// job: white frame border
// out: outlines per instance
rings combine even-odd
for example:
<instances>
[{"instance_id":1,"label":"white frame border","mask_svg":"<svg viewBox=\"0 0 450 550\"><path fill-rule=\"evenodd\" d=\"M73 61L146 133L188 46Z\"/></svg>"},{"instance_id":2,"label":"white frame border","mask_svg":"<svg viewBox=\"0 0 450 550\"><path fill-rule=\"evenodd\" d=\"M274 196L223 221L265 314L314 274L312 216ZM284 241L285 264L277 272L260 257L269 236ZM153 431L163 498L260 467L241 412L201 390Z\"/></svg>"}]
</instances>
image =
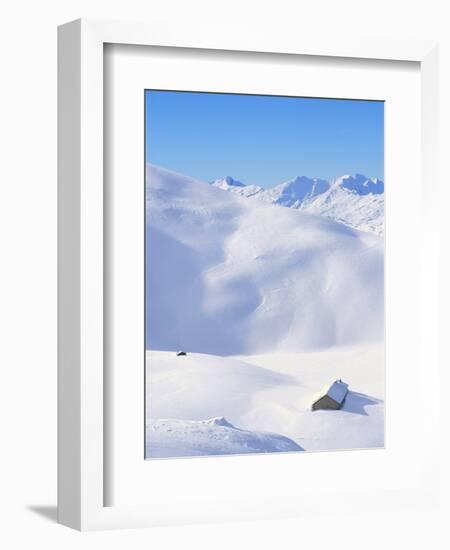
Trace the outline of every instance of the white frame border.
<instances>
[{"instance_id":1,"label":"white frame border","mask_svg":"<svg viewBox=\"0 0 450 550\"><path fill-rule=\"evenodd\" d=\"M103 118L103 45L109 43L212 49L420 62L421 66L422 100L422 179L424 203L423 212L428 229L427 239L421 244L430 263L422 267L423 291L421 309L426 319L438 318L439 299L436 281L438 270L438 199L437 195L438 133L438 44L433 41L329 37L299 36L268 36L263 34L234 31L231 37L226 28L209 28L200 36L185 26L164 26L159 23L125 22L82 19L63 25L58 29L58 366L58 522L80 530L152 526L157 525L201 522L202 518L188 511L181 518L164 509L158 513L146 506L104 507L103 454ZM427 465L420 491L389 492L389 505L385 495L373 495L373 509L411 505L429 505L437 500L439 480L437 464ZM432 366L430 375L437 389L438 359L438 335L426 330L426 323L422 323L423 338L428 342L427 359ZM310 514L314 502L297 499L280 510L280 517ZM263 516L263 512L252 509L243 511L242 518L255 519ZM352 509L351 499L342 499L339 514Z\"/></svg>"}]
</instances>

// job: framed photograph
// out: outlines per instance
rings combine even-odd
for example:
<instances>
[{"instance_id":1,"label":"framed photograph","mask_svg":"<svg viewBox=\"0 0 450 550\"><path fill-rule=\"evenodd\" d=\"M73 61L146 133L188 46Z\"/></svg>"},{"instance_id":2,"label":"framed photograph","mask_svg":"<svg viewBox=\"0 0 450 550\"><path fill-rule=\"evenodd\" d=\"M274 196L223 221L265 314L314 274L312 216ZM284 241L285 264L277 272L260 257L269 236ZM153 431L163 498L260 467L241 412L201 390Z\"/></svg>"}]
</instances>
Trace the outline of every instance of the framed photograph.
<instances>
[{"instance_id":1,"label":"framed photograph","mask_svg":"<svg viewBox=\"0 0 450 550\"><path fill-rule=\"evenodd\" d=\"M145 236L146 459L156 458L384 447L384 101L158 90L145 90L146 189ZM230 171L253 183L246 184L230 175Z\"/></svg>"},{"instance_id":2,"label":"framed photograph","mask_svg":"<svg viewBox=\"0 0 450 550\"><path fill-rule=\"evenodd\" d=\"M81 530L292 516L339 508L339 514L363 505L367 509L431 504L437 496L436 404L429 401L437 387L438 269L435 180L438 112L436 43L415 41L352 40L234 35L219 28L201 34L182 28L179 32L144 23L80 20L59 27L59 522Z\"/></svg>"}]
</instances>

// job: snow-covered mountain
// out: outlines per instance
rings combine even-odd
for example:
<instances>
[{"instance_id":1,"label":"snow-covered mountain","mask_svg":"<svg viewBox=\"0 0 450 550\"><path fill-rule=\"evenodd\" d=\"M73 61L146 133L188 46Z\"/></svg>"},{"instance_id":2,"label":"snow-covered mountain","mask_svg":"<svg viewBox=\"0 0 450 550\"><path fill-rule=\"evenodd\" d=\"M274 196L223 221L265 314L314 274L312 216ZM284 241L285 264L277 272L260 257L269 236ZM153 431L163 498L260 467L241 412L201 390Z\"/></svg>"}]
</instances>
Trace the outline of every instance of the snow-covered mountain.
<instances>
[{"instance_id":1,"label":"snow-covered mountain","mask_svg":"<svg viewBox=\"0 0 450 550\"><path fill-rule=\"evenodd\" d=\"M155 166L147 166L147 263L153 267L147 270L146 290L147 308L147 349L166 350L187 349L193 351L223 355L272 352L293 352L369 342L380 341L383 335L383 241L375 235L359 231L316 215L249 199ZM316 181L314 190L325 184Z\"/></svg>"},{"instance_id":2,"label":"snow-covered mountain","mask_svg":"<svg viewBox=\"0 0 450 550\"><path fill-rule=\"evenodd\" d=\"M353 192L360 195L374 194L378 195L384 193L384 185L383 181L377 178L368 178L360 173L353 176L349 175L345 175L334 180L333 184Z\"/></svg>"},{"instance_id":3,"label":"snow-covered mountain","mask_svg":"<svg viewBox=\"0 0 450 550\"><path fill-rule=\"evenodd\" d=\"M328 190L330 186L327 181L315 178L311 179L304 176L297 176L297 177L265 191L261 197L265 201L288 207L296 208L300 208L302 204L314 200L314 198Z\"/></svg>"},{"instance_id":4,"label":"snow-covered mountain","mask_svg":"<svg viewBox=\"0 0 450 550\"><path fill-rule=\"evenodd\" d=\"M372 232L381 236L384 232L384 183L378 179L369 179L359 174L355 176L343 176L331 182L330 186L325 192L303 202L298 208L307 212L324 216L360 230Z\"/></svg>"},{"instance_id":5,"label":"snow-covered mountain","mask_svg":"<svg viewBox=\"0 0 450 550\"><path fill-rule=\"evenodd\" d=\"M357 229L382 235L384 230L384 183L376 178L369 178L360 174L352 175L344 175L329 182L325 180L300 176L266 190L256 185L246 185L229 177L212 182L215 187L238 194L242 196L256 198L263 201L320 215Z\"/></svg>"}]
</instances>

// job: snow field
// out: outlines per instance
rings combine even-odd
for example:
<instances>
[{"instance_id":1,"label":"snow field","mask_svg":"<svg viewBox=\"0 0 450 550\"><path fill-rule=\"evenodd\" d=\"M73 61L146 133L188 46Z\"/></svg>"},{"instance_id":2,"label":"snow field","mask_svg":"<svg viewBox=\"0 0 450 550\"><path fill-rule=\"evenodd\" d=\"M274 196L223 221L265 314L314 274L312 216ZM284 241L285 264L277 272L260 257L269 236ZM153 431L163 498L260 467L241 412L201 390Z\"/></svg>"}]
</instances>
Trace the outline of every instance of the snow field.
<instances>
[{"instance_id":1,"label":"snow field","mask_svg":"<svg viewBox=\"0 0 450 550\"><path fill-rule=\"evenodd\" d=\"M147 351L147 457L174 456L189 456L205 454L242 454L248 452L275 452L281 450L327 450L384 447L384 403L383 346L377 345L367 348L354 348L307 353L263 355L234 358L196 354L178 357L172 352ZM339 377L349 383L350 391L341 410L335 411L311 411L310 407L318 392L324 385ZM294 446L285 449L277 447L276 433L289 439ZM225 428L204 421L222 416L232 427ZM214 439L213 447L209 446L208 436ZM236 428L244 430L235 435Z\"/></svg>"}]
</instances>

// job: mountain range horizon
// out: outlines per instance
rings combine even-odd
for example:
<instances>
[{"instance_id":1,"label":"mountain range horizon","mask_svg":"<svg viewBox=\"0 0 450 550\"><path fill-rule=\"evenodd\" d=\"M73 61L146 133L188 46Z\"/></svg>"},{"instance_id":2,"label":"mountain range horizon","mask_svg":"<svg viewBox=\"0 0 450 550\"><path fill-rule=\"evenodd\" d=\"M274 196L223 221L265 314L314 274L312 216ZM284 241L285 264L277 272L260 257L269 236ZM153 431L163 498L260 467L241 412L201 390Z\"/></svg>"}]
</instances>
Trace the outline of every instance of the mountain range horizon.
<instances>
[{"instance_id":1,"label":"mountain range horizon","mask_svg":"<svg viewBox=\"0 0 450 550\"><path fill-rule=\"evenodd\" d=\"M316 177L312 177L302 174L298 174L290 179L282 181L278 184L268 187L258 185L253 183L247 184L229 174L210 181L208 182L218 187L217 182L224 182L230 185L238 187L257 187L266 191L273 189L282 185L291 184L295 182L308 180L309 181L328 183L330 186L340 180L348 180L362 182L370 182L376 185L380 185L382 190L374 190L370 191L376 194L381 194L384 190L384 180L376 176L369 177L360 172L356 172L354 173L346 173L342 175L328 179Z\"/></svg>"},{"instance_id":2,"label":"mountain range horizon","mask_svg":"<svg viewBox=\"0 0 450 550\"><path fill-rule=\"evenodd\" d=\"M324 216L359 230L371 232L381 236L384 231L384 182L378 178L369 178L362 174L349 175L347 174L328 181L320 178L309 178L305 176L298 176L268 189L255 185L247 185L229 176L209 183L214 187L252 199L256 199L273 204Z\"/></svg>"}]
</instances>

